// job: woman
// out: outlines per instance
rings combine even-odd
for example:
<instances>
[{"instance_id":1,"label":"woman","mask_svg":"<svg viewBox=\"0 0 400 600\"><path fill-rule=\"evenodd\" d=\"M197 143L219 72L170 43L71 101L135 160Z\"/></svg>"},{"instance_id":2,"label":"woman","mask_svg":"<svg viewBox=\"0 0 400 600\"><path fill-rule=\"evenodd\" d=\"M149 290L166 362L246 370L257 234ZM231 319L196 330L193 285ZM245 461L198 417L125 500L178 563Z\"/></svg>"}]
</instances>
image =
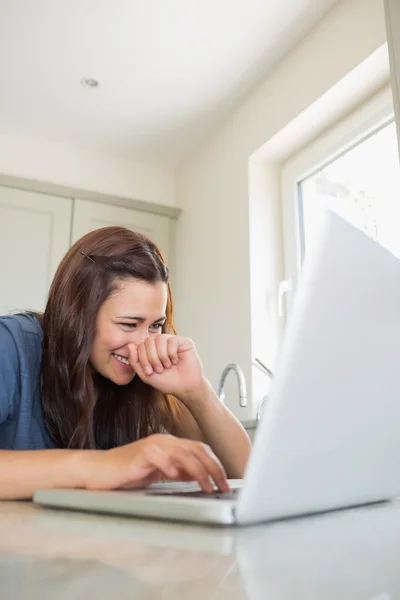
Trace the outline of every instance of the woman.
<instances>
[{"instance_id":1,"label":"woman","mask_svg":"<svg viewBox=\"0 0 400 600\"><path fill-rule=\"evenodd\" d=\"M249 439L240 424L220 401L203 375L201 363L191 340L174 334L172 299L167 268L157 247L146 237L121 227L106 227L87 234L71 248L60 264L52 283L44 315L22 314L0 318L0 499L30 498L36 488L75 487L98 489L146 486L161 479L195 479L207 493L213 490L211 478L222 492L229 489L226 477L239 478L243 475L250 449Z\"/></svg>"}]
</instances>

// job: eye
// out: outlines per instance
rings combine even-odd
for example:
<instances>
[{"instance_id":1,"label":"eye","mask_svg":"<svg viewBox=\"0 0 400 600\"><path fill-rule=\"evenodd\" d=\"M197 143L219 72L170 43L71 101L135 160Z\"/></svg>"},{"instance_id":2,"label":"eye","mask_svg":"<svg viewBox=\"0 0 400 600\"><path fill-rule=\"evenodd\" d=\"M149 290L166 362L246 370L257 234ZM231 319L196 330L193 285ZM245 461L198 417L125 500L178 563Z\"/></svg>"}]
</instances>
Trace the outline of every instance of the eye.
<instances>
[{"instance_id":1,"label":"eye","mask_svg":"<svg viewBox=\"0 0 400 600\"><path fill-rule=\"evenodd\" d=\"M127 327L129 329L135 329L137 327L137 323L133 323L131 322L129 323L119 323L120 326Z\"/></svg>"},{"instance_id":2,"label":"eye","mask_svg":"<svg viewBox=\"0 0 400 600\"><path fill-rule=\"evenodd\" d=\"M163 325L163 323L157 323L152 325L149 327L153 330L158 331L162 329Z\"/></svg>"}]
</instances>

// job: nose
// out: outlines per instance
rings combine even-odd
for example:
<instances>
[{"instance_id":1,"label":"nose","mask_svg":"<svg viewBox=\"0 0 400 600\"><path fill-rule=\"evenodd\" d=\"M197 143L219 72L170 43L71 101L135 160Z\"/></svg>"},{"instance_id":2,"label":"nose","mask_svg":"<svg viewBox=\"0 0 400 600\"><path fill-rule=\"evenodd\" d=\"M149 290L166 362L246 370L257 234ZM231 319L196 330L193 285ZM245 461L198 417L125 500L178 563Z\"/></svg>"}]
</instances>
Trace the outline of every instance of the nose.
<instances>
[{"instance_id":1,"label":"nose","mask_svg":"<svg viewBox=\"0 0 400 600\"><path fill-rule=\"evenodd\" d=\"M149 336L149 332L147 328L141 328L134 332L134 335L132 336L132 340L135 345L138 345L144 342Z\"/></svg>"}]
</instances>

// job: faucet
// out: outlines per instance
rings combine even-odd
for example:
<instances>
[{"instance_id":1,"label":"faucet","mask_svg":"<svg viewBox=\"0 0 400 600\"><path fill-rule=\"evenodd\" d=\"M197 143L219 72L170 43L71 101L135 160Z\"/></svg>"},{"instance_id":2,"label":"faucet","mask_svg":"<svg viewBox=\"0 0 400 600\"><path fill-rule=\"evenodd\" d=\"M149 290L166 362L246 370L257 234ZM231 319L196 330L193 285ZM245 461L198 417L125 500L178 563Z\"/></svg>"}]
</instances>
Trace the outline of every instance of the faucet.
<instances>
[{"instance_id":1,"label":"faucet","mask_svg":"<svg viewBox=\"0 0 400 600\"><path fill-rule=\"evenodd\" d=\"M266 375L272 378L273 374L271 370L259 359L255 357L255 362L253 362L253 365ZM268 395L267 395L262 398L262 399L258 406L256 416L256 424L258 425L263 413L265 403L268 401Z\"/></svg>"},{"instance_id":2,"label":"faucet","mask_svg":"<svg viewBox=\"0 0 400 600\"><path fill-rule=\"evenodd\" d=\"M256 416L256 424L258 425L259 422L262 416L265 403L268 401L268 395L267 395L265 396L264 396L258 406Z\"/></svg>"},{"instance_id":3,"label":"faucet","mask_svg":"<svg viewBox=\"0 0 400 600\"><path fill-rule=\"evenodd\" d=\"M245 378L243 372L241 368L238 364L234 363L229 363L225 368L222 373L220 380L219 386L218 397L223 404L225 400L225 381L227 376L231 370L235 372L238 381L239 389L240 402L240 406L243 407L247 406L247 392Z\"/></svg>"},{"instance_id":4,"label":"faucet","mask_svg":"<svg viewBox=\"0 0 400 600\"><path fill-rule=\"evenodd\" d=\"M252 364L259 370L268 376L272 379L273 375L272 371L258 358L255 358L255 360Z\"/></svg>"}]
</instances>

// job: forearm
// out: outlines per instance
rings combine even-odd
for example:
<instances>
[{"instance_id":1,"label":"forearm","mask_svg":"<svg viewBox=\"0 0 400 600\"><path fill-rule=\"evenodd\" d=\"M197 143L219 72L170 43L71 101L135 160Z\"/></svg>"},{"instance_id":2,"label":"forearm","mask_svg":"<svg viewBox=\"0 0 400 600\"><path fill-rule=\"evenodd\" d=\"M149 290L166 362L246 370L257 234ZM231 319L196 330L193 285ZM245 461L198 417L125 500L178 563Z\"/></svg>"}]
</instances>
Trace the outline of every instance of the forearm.
<instances>
[{"instance_id":1,"label":"forearm","mask_svg":"<svg viewBox=\"0 0 400 600\"><path fill-rule=\"evenodd\" d=\"M24 499L31 498L36 489L63 487L68 488L82 487L85 480L85 455L92 451L58 450L48 450L14 451L0 450L0 500L11 499Z\"/></svg>"},{"instance_id":2,"label":"forearm","mask_svg":"<svg viewBox=\"0 0 400 600\"><path fill-rule=\"evenodd\" d=\"M224 466L229 478L242 478L244 473L251 449L250 439L241 424L225 405L221 403L208 381L199 392L184 399L184 403L190 411L198 426L206 442L212 449Z\"/></svg>"}]
</instances>

